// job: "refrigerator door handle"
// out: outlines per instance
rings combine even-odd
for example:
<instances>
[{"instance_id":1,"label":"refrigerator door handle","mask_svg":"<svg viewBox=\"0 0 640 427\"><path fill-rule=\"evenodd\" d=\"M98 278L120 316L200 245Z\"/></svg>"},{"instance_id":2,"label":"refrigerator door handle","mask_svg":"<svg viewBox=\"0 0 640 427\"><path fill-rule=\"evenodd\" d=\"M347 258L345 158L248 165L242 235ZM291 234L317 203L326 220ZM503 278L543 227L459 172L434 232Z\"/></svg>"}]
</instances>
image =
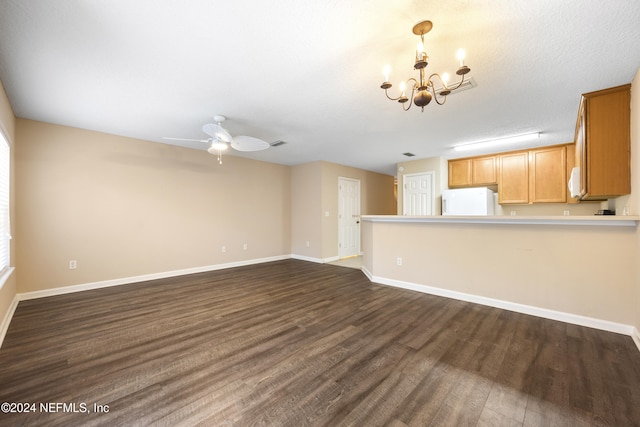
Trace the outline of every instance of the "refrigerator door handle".
<instances>
[{"instance_id":1,"label":"refrigerator door handle","mask_svg":"<svg viewBox=\"0 0 640 427\"><path fill-rule=\"evenodd\" d=\"M447 213L447 208L446 210L447 203L447 199L445 198L443 198L442 205L442 213L443 215Z\"/></svg>"}]
</instances>

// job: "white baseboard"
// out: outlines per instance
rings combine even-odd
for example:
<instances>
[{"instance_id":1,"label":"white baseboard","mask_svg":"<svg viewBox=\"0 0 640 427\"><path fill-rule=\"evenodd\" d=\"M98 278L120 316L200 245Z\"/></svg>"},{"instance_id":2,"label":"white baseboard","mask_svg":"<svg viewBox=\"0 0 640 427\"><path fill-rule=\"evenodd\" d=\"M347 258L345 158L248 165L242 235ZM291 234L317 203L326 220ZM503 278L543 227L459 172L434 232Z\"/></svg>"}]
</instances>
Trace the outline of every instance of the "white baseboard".
<instances>
[{"instance_id":1,"label":"white baseboard","mask_svg":"<svg viewBox=\"0 0 640 427\"><path fill-rule=\"evenodd\" d=\"M19 301L71 293L94 289L123 285L145 281L179 276L184 275L211 271L281 260L292 258L289 255L278 256L219 264L170 271L136 276L108 280L74 285L54 288L45 290L22 293L16 294Z\"/></svg>"},{"instance_id":2,"label":"white baseboard","mask_svg":"<svg viewBox=\"0 0 640 427\"><path fill-rule=\"evenodd\" d=\"M361 270L365 275L371 282L375 282L375 281L372 274L370 273L366 267L362 266L361 269Z\"/></svg>"},{"instance_id":3,"label":"white baseboard","mask_svg":"<svg viewBox=\"0 0 640 427\"><path fill-rule=\"evenodd\" d=\"M319 258L310 257L302 255L292 254L291 257L293 259L317 263L323 263L323 260Z\"/></svg>"},{"instance_id":4,"label":"white baseboard","mask_svg":"<svg viewBox=\"0 0 640 427\"><path fill-rule=\"evenodd\" d=\"M635 343L639 351L640 349L640 333L638 329L634 327L633 330L633 334L632 332L631 336Z\"/></svg>"},{"instance_id":5,"label":"white baseboard","mask_svg":"<svg viewBox=\"0 0 640 427\"><path fill-rule=\"evenodd\" d=\"M18 296L16 295L13 300L8 309L0 325L0 349L3 342L9 327L11 321L16 309L19 302Z\"/></svg>"},{"instance_id":6,"label":"white baseboard","mask_svg":"<svg viewBox=\"0 0 640 427\"><path fill-rule=\"evenodd\" d=\"M429 286L414 283L395 280L376 276L372 276L370 272L363 268L362 270L371 281L377 283L415 291L484 305L539 317L602 330L631 336L640 350L640 336L636 328L632 326L604 320L527 305L485 297Z\"/></svg>"},{"instance_id":7,"label":"white baseboard","mask_svg":"<svg viewBox=\"0 0 640 427\"><path fill-rule=\"evenodd\" d=\"M290 258L300 260L307 261L317 263L327 263L337 261L340 259L338 256L326 258L318 258L301 255L292 254Z\"/></svg>"}]
</instances>

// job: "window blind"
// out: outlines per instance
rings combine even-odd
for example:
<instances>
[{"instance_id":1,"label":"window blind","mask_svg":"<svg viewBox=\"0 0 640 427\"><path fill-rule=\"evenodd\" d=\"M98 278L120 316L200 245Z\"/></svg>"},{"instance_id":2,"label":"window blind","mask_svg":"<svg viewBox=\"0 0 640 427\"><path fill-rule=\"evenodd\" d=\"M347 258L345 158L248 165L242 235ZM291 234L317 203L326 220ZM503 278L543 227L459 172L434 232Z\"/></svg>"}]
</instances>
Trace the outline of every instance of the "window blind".
<instances>
[{"instance_id":1,"label":"window blind","mask_svg":"<svg viewBox=\"0 0 640 427\"><path fill-rule=\"evenodd\" d=\"M10 201L10 149L8 141L0 131L0 273L9 266L10 258L10 221L9 217L10 209L9 203Z\"/></svg>"}]
</instances>

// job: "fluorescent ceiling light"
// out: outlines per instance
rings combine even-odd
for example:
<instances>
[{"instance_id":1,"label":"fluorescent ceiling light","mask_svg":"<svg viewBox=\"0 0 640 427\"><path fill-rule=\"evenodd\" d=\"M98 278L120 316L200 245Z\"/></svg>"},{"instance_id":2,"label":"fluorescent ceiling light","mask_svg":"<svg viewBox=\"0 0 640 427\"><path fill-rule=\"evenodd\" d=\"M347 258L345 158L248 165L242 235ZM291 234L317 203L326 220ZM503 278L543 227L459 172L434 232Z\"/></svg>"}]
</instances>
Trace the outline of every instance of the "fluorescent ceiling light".
<instances>
[{"instance_id":1,"label":"fluorescent ceiling light","mask_svg":"<svg viewBox=\"0 0 640 427\"><path fill-rule=\"evenodd\" d=\"M500 145L528 141L538 139L540 136L540 132L532 133L496 139L461 145L456 146L452 147L457 151L463 151L479 149Z\"/></svg>"}]
</instances>

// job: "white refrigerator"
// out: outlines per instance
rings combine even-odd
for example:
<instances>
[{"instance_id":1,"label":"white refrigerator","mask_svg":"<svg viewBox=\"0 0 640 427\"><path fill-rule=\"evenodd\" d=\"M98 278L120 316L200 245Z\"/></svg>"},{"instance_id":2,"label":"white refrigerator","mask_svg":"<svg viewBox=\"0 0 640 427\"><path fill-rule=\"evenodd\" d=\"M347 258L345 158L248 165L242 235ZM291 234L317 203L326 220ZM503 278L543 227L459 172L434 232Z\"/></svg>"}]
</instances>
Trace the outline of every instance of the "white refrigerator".
<instances>
[{"instance_id":1,"label":"white refrigerator","mask_svg":"<svg viewBox=\"0 0 640 427\"><path fill-rule=\"evenodd\" d=\"M473 216L487 216L494 215L494 192L488 188L484 187L478 187L474 188L452 189L442 191L442 215Z\"/></svg>"}]
</instances>

